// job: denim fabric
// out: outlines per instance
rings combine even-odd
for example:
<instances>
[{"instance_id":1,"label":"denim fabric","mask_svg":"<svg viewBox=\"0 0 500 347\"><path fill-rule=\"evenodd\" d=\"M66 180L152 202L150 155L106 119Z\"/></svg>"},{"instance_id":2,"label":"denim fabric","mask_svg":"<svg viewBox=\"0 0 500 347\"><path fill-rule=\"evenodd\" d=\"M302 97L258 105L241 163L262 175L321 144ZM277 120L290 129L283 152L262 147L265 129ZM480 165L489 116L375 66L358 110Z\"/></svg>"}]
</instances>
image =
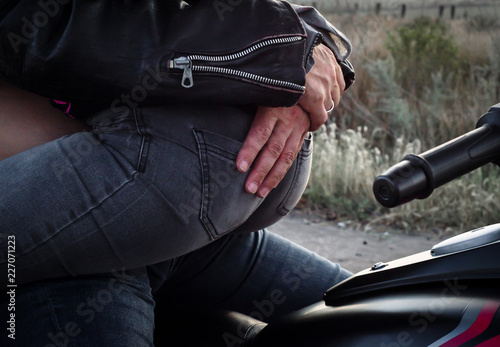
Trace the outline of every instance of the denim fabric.
<instances>
[{"instance_id":1,"label":"denim fabric","mask_svg":"<svg viewBox=\"0 0 500 347\"><path fill-rule=\"evenodd\" d=\"M43 281L18 287L16 302L16 344L3 332L0 337L1 346L71 346L75 347L102 346L152 346L153 312L154 303L152 299L150 286L154 289L155 311L155 340L157 346L170 346L169 339L174 328L165 324L166 316L175 314L173 307L197 307L220 308L242 312L260 320L267 321L321 300L324 292L330 287L348 277L349 272L309 251L267 231L225 236L198 250L175 259L148 267L149 279L144 268L127 272L120 271L107 275L72 278ZM1 312L6 312L6 300L3 296Z\"/></svg>"},{"instance_id":2,"label":"denim fabric","mask_svg":"<svg viewBox=\"0 0 500 347\"><path fill-rule=\"evenodd\" d=\"M152 107L119 113L108 110L89 118L93 132L73 134L32 149L0 162L0 230L3 238L15 236L16 284L58 277L108 273L116 269L134 269L181 256L200 248L231 231L254 231L273 223L287 213L297 201L305 186L310 168L310 140L305 140L303 151L279 186L264 200L243 191L247 175L236 171L235 159L253 119L254 111L222 106L200 107L189 105L173 105L156 108ZM7 248L3 246L0 252L0 273L7 273ZM6 277L1 275L0 284L5 285Z\"/></svg>"},{"instance_id":3,"label":"denim fabric","mask_svg":"<svg viewBox=\"0 0 500 347\"><path fill-rule=\"evenodd\" d=\"M144 269L131 271L118 271L108 275L95 275L88 277L48 280L16 287L14 330L1 329L0 346L51 347L114 347L135 346L140 347L153 346L154 304L146 271ZM1 316L4 322L8 321L10 312L6 309L5 295L2 295Z\"/></svg>"},{"instance_id":4,"label":"denim fabric","mask_svg":"<svg viewBox=\"0 0 500 347\"><path fill-rule=\"evenodd\" d=\"M227 236L197 251L175 259L168 269L161 270L161 264L148 268L159 310L164 306L181 303L212 308L221 308L236 311L253 316L257 319L268 322L274 318L322 300L324 292L329 288L349 277L350 272L310 251L282 237L266 230L253 233ZM259 302L272 300L273 296L279 296L281 303L273 305L272 311L263 312L259 310Z\"/></svg>"}]
</instances>

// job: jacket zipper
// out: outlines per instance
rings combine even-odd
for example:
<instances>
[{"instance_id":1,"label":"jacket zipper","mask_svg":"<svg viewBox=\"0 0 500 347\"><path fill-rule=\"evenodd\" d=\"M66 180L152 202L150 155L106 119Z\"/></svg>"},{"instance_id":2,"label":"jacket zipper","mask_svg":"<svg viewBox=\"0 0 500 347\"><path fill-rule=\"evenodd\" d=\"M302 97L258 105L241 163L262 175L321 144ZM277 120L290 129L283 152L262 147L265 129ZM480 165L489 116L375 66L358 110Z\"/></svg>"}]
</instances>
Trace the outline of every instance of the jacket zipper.
<instances>
[{"instance_id":1,"label":"jacket zipper","mask_svg":"<svg viewBox=\"0 0 500 347\"><path fill-rule=\"evenodd\" d=\"M236 53L224 55L203 55L195 54L172 59L169 63L169 68L182 69L183 73L181 84L184 88L189 88L194 85L193 76L193 71L200 72L207 72L248 79L257 82L277 87L304 92L305 87L295 83L286 81L278 80L235 69L197 64L193 64L193 61L208 62L223 62L235 60L246 56L260 49L268 46L300 41L304 38L301 36L292 36L290 37L276 38L264 40Z\"/></svg>"}]
</instances>

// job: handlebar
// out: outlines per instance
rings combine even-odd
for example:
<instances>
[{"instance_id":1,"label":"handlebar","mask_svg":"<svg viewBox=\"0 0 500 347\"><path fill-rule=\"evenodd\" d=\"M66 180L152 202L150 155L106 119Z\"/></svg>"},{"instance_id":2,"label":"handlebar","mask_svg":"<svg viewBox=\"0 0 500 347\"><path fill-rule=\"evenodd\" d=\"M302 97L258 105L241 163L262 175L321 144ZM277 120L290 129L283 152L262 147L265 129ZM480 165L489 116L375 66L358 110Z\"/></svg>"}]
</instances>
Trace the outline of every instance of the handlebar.
<instances>
[{"instance_id":1,"label":"handlebar","mask_svg":"<svg viewBox=\"0 0 500 347\"><path fill-rule=\"evenodd\" d=\"M373 185L373 192L378 202L386 207L394 207L416 199L423 199L428 197L434 189L450 181L476 169L488 163L500 160L500 103L491 107L488 112L479 119L476 125L476 129L423 153L419 155L409 155L404 157L401 162L395 165L376 178Z\"/></svg>"}]
</instances>

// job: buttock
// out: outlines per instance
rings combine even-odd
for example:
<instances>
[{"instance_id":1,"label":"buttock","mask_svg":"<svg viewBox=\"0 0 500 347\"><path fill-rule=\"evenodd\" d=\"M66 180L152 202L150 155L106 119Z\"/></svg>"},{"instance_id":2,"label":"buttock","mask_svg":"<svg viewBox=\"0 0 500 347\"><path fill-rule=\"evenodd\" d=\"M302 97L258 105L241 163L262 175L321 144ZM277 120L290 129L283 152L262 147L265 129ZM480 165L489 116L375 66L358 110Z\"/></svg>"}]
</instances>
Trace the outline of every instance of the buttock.
<instances>
[{"instance_id":1,"label":"buttock","mask_svg":"<svg viewBox=\"0 0 500 347\"><path fill-rule=\"evenodd\" d=\"M255 231L273 224L286 215L293 209L305 189L310 172L312 147L312 136L307 136L296 159L280 184L265 199L246 193L244 186L249 173L240 173L236 167L236 159L253 120L255 108L246 109L222 106L171 105L171 106L136 108L128 119L118 119L105 127L115 133L119 122L123 132L128 127L127 122L131 122L130 128L136 127L138 132L144 137L138 160L138 167L148 179L156 194L160 194L179 222L187 228L201 227L212 240L231 232L248 232ZM103 135L108 131L99 126L94 130Z\"/></svg>"},{"instance_id":2,"label":"buttock","mask_svg":"<svg viewBox=\"0 0 500 347\"><path fill-rule=\"evenodd\" d=\"M239 172L235 166L236 157L253 119L252 111L221 106L207 108L177 105L171 108L167 107L135 109L129 114L116 116L106 110L88 119L93 128L91 133L77 133L29 150L0 162L0 185L10 188L1 196L0 203L2 233L16 237L16 268L19 272L18 283L65 276L74 276L109 272L115 269L132 269L168 260L194 251L231 232L255 231L273 223L288 213L300 196L306 183L310 165L310 138L305 141L303 149L282 182L264 200L245 192L244 185L248 174ZM6 264L7 256L4 251L0 256L0 267Z\"/></svg>"}]
</instances>

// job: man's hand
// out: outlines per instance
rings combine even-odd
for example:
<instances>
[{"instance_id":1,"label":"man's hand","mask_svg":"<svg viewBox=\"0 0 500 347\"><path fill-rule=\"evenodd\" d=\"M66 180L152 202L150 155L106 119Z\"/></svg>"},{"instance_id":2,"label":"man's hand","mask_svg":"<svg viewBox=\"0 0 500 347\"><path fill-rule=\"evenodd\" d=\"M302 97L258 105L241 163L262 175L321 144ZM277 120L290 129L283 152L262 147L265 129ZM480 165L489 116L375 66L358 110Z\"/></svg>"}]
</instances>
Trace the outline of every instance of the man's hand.
<instances>
[{"instance_id":1,"label":"man's hand","mask_svg":"<svg viewBox=\"0 0 500 347\"><path fill-rule=\"evenodd\" d=\"M246 172L252 164L252 169L245 184L246 191L252 194L256 193L260 197L265 197L272 189L276 187L285 175L299 152L303 141L308 131L314 131L320 128L326 121L328 117L327 111L340 103L340 95L346 86L341 69L337 62L335 57L329 48L322 44L314 48L314 53L315 64L306 76L306 91L299 101L297 105L289 108L279 108L259 107L256 116L237 158L236 165L241 172Z\"/></svg>"},{"instance_id":2,"label":"man's hand","mask_svg":"<svg viewBox=\"0 0 500 347\"><path fill-rule=\"evenodd\" d=\"M339 104L341 92L345 90L345 83L341 68L331 50L322 43L314 48L313 56L315 63L306 76L306 90L298 103L305 111L309 113L311 120L311 124L310 131L318 130L326 121L328 117L327 111Z\"/></svg>"},{"instance_id":3,"label":"man's hand","mask_svg":"<svg viewBox=\"0 0 500 347\"><path fill-rule=\"evenodd\" d=\"M248 193L255 194L262 198L275 188L285 175L299 152L303 141L310 127L309 115L300 107L296 105L288 108L281 108L259 107L251 127L237 158L237 167L242 172L246 172L253 163L253 168L250 173L245 184L245 188Z\"/></svg>"}]
</instances>

